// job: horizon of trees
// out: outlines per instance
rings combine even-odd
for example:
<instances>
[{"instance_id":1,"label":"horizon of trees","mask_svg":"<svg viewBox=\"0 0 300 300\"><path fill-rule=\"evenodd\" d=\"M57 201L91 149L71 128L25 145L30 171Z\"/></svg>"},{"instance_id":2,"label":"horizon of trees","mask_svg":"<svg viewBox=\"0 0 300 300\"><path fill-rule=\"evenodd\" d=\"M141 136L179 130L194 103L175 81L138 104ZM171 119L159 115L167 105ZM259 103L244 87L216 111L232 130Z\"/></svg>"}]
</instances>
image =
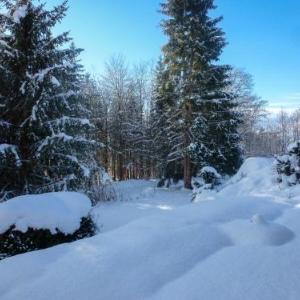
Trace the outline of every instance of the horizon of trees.
<instances>
[{"instance_id":1,"label":"horizon of trees","mask_svg":"<svg viewBox=\"0 0 300 300\"><path fill-rule=\"evenodd\" d=\"M112 103L117 100L112 97L104 97L105 93L112 94L116 93L107 91L109 84L111 89L117 89L113 82L117 77L110 77L112 82L109 83L108 77L109 70L117 73L126 69L124 78L131 82L132 94L135 94L134 87L134 82L143 82L143 87L144 95L139 106L142 115L144 119L144 124L150 126L149 121L153 99L153 88L155 77L155 71L152 62L143 62L138 65L130 65L127 61L125 56L120 54L111 57L106 63L106 67L102 75L96 73L87 75L87 85L90 89L90 93L92 101L98 103L99 107L103 107L104 101L106 106L106 115L99 115L95 110L94 113L98 122L98 133L103 141L107 137L106 147L99 152L99 159L113 178L118 180L134 178L155 177L159 177L159 169L152 165L146 173L143 171L146 167L136 161L130 161L130 155L124 155L123 171L120 170L120 166L117 155L112 154L111 147L108 143L109 137L106 135L113 135L112 131L117 129L114 124L109 125L109 121L113 122L112 118L108 115L114 115L113 110L109 107L115 107L116 104ZM243 137L241 143L244 157L255 156L268 156L285 153L288 144L300 139L300 108L289 114L283 110L278 113L273 113L267 110L267 102L255 95L252 76L242 69L233 69L231 73L232 79L232 84L231 88L239 95L240 109L244 114L245 122L240 126L239 131ZM156 164L156 160L151 158L149 152L145 156L145 159L148 155L149 163ZM143 70L139 75L144 79L139 81L137 77L136 69ZM129 94L121 100L126 107L126 98ZM129 119L132 114L128 110ZM144 134L146 144L147 138ZM123 114L120 110L118 113ZM120 129L122 124L119 123Z\"/></svg>"}]
</instances>

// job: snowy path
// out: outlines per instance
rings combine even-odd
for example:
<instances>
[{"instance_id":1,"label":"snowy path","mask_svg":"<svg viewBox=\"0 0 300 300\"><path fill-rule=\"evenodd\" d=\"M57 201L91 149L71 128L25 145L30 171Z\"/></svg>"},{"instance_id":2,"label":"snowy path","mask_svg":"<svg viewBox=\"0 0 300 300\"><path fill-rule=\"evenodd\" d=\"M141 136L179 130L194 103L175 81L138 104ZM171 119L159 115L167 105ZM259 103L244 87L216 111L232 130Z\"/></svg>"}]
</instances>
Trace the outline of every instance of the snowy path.
<instances>
[{"instance_id":1,"label":"snowy path","mask_svg":"<svg viewBox=\"0 0 300 300\"><path fill-rule=\"evenodd\" d=\"M51 300L120 299L124 300L157 299L254 300L300 300L300 237L300 188L281 191L271 178L271 161L266 159L250 160L221 192L203 195L203 201L196 203L190 203L190 192L182 190L161 190L155 188L155 181L132 181L118 184L118 190L124 201L99 205L94 213L98 223L101 227L101 233L91 238L7 259L0 262L0 300Z\"/></svg>"}]
</instances>

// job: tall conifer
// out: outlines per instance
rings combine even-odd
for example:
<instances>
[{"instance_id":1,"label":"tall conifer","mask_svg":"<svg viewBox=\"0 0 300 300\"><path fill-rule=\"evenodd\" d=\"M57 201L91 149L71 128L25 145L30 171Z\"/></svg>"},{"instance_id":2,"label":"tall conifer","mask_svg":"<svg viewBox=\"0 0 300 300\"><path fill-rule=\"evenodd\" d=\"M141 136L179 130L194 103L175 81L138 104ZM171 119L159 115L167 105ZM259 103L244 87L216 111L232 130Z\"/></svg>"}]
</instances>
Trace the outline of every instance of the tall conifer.
<instances>
[{"instance_id":1,"label":"tall conifer","mask_svg":"<svg viewBox=\"0 0 300 300\"><path fill-rule=\"evenodd\" d=\"M0 39L0 75L1 79L0 88L0 113L1 127L5 126L13 132L8 135L6 131L1 130L0 150L1 173L0 178L2 189L0 197L7 198L18 194L60 190L65 189L72 190L85 189L91 182L94 175L100 171L94 159L96 143L88 138L93 127L88 119L89 113L85 107L85 97L80 90L82 78L82 68L78 61L78 56L81 51L74 46L67 32L57 36L53 36L53 27L63 19L67 10L67 0L52 10L47 10L43 4L35 4L30 0L1 0L0 4L4 5L6 11L0 15L1 34ZM15 178L6 178L2 174L16 174Z\"/></svg>"},{"instance_id":2,"label":"tall conifer","mask_svg":"<svg viewBox=\"0 0 300 300\"><path fill-rule=\"evenodd\" d=\"M237 125L240 121L238 116L234 111L235 105L234 96L224 92L227 83L227 74L230 67L217 64L219 58L226 43L223 31L217 26L222 18L213 18L209 16L209 11L215 8L213 0L169 0L162 4L162 12L168 17L162 22L162 26L169 39L163 49L164 55L164 62L170 75L176 97L177 109L173 116L174 131L176 135L178 149L181 153L183 159L185 187L190 189L193 170L198 169L206 165L213 165L219 172L232 173L235 169L239 162L239 148L238 143L239 139L236 129Z\"/></svg>"}]
</instances>

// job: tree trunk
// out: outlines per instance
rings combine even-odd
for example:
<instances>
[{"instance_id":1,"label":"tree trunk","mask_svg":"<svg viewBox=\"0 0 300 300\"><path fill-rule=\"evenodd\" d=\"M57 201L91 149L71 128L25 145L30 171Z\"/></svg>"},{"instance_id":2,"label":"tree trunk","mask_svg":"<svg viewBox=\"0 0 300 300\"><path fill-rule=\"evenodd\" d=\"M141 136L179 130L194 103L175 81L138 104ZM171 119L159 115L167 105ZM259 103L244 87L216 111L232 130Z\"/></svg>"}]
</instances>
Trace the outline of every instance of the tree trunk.
<instances>
[{"instance_id":1,"label":"tree trunk","mask_svg":"<svg viewBox=\"0 0 300 300\"><path fill-rule=\"evenodd\" d=\"M192 189L192 166L190 158L188 154L185 154L184 157L184 187L187 189Z\"/></svg>"},{"instance_id":2,"label":"tree trunk","mask_svg":"<svg viewBox=\"0 0 300 300\"><path fill-rule=\"evenodd\" d=\"M188 153L187 152L187 148L189 147L191 140L190 142L190 137L189 132L192 121L192 107L191 105L188 101L184 106L184 110L185 122L186 126L184 134L184 163L183 161L184 167L184 187L187 189L192 189L192 165L191 160Z\"/></svg>"},{"instance_id":3,"label":"tree trunk","mask_svg":"<svg viewBox=\"0 0 300 300\"><path fill-rule=\"evenodd\" d=\"M122 154L119 154L118 157L118 177L119 181L123 181L124 180L123 167L123 158Z\"/></svg>"},{"instance_id":4,"label":"tree trunk","mask_svg":"<svg viewBox=\"0 0 300 300\"><path fill-rule=\"evenodd\" d=\"M114 182L116 179L116 156L114 152L112 155L112 175Z\"/></svg>"}]
</instances>

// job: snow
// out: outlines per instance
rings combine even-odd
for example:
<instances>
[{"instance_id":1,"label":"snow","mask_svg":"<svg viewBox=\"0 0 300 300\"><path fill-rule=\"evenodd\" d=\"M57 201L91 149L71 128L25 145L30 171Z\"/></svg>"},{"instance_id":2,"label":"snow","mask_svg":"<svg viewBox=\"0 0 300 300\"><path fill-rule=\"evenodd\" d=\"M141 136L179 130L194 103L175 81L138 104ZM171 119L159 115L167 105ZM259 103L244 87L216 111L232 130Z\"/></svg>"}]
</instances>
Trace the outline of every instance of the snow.
<instances>
[{"instance_id":1,"label":"snow","mask_svg":"<svg viewBox=\"0 0 300 300\"><path fill-rule=\"evenodd\" d=\"M119 200L109 203L103 203L94 208L92 214L99 227L99 233L94 237L40 251L20 255L0 261L0 274L5 274L0 282L0 300L38 300L61 299L69 300L102 299L115 300L158 299L261 300L298 300L300 296L299 280L300 276L300 185L282 190L276 182L273 159L259 158L251 158L246 161L237 174L223 185L221 192L206 191L201 202L191 203L191 192L182 188L182 183L169 189L157 189L155 181L138 180L116 183L116 190Z\"/></svg>"},{"instance_id":2,"label":"snow","mask_svg":"<svg viewBox=\"0 0 300 300\"><path fill-rule=\"evenodd\" d=\"M39 70L37 73L33 74L31 74L27 72L26 75L30 80L35 80L38 82L42 82L49 73L54 70L67 68L66 67L66 64L56 64L56 65ZM55 76L51 76L50 79L51 83L57 86L60 86L60 82L58 80Z\"/></svg>"},{"instance_id":3,"label":"snow","mask_svg":"<svg viewBox=\"0 0 300 300\"><path fill-rule=\"evenodd\" d=\"M74 139L73 137L68 135L63 132L61 132L57 134L53 134L52 136L47 136L42 142L39 146L37 150L37 153L40 153L43 149L45 147L52 143L54 139L60 139L65 142L70 141Z\"/></svg>"},{"instance_id":4,"label":"snow","mask_svg":"<svg viewBox=\"0 0 300 300\"><path fill-rule=\"evenodd\" d=\"M5 153L5 152L15 148L15 147L14 145L6 144L0 144L0 153Z\"/></svg>"},{"instance_id":5,"label":"snow","mask_svg":"<svg viewBox=\"0 0 300 300\"><path fill-rule=\"evenodd\" d=\"M56 134L52 134L51 136L47 136L45 139L40 142L39 146L36 151L38 157L39 156L40 156L44 148L50 145L56 140L60 140L63 142L68 142L72 141L77 142L81 142L91 144L96 144L96 141L94 140L89 140L83 137L74 137L67 134L63 132L60 132ZM74 162L76 161L74 160L73 160Z\"/></svg>"},{"instance_id":6,"label":"snow","mask_svg":"<svg viewBox=\"0 0 300 300\"><path fill-rule=\"evenodd\" d=\"M26 83L26 81L24 81L21 86L20 88L20 92L24 95L26 91L25 89Z\"/></svg>"},{"instance_id":7,"label":"snow","mask_svg":"<svg viewBox=\"0 0 300 300\"><path fill-rule=\"evenodd\" d=\"M7 127L8 129L11 125L11 123L1 120L0 121L0 126ZM1 104L0 106L1 108Z\"/></svg>"},{"instance_id":8,"label":"snow","mask_svg":"<svg viewBox=\"0 0 300 300\"><path fill-rule=\"evenodd\" d=\"M66 125L74 124L77 124L83 126L88 126L93 127L93 124L90 123L89 119L84 118L80 118L64 116L63 117L46 122L51 126L56 125L58 128L58 126L62 126L64 129Z\"/></svg>"},{"instance_id":9,"label":"snow","mask_svg":"<svg viewBox=\"0 0 300 300\"><path fill-rule=\"evenodd\" d=\"M7 144L0 144L0 153L4 154L4 156L7 152L11 152L13 153L15 157L16 163L17 166L21 166L22 164L19 156L17 152L17 147L15 145ZM10 123L5 123L8 124Z\"/></svg>"},{"instance_id":10,"label":"snow","mask_svg":"<svg viewBox=\"0 0 300 300\"><path fill-rule=\"evenodd\" d=\"M80 168L82 169L84 177L88 177L87 178L90 176L91 170L90 171L89 167L85 166L82 164L80 164Z\"/></svg>"},{"instance_id":11,"label":"snow","mask_svg":"<svg viewBox=\"0 0 300 300\"><path fill-rule=\"evenodd\" d=\"M299 147L300 147L300 141L296 141L296 142L289 144L287 148L288 152L290 152Z\"/></svg>"},{"instance_id":12,"label":"snow","mask_svg":"<svg viewBox=\"0 0 300 300\"><path fill-rule=\"evenodd\" d=\"M56 86L59 87L61 85L57 78L55 76L51 76L51 83Z\"/></svg>"},{"instance_id":13,"label":"snow","mask_svg":"<svg viewBox=\"0 0 300 300\"><path fill-rule=\"evenodd\" d=\"M272 246L283 245L287 243L294 238L294 234L291 230L284 226L273 222L267 222L262 216L258 215L254 215L250 220L237 220L227 223L222 227L224 231L236 245L251 245Z\"/></svg>"},{"instance_id":14,"label":"snow","mask_svg":"<svg viewBox=\"0 0 300 300\"><path fill-rule=\"evenodd\" d=\"M57 229L66 234L74 233L80 226L81 219L89 214L91 207L91 203L88 197L82 194L69 192L59 192L57 193L50 193L38 195L26 195L14 198L6 202L0 203L0 233L4 233L6 231L13 225L15 225L15 229L25 233L29 228L40 229L49 229L52 233L56 233Z\"/></svg>"},{"instance_id":15,"label":"snow","mask_svg":"<svg viewBox=\"0 0 300 300\"><path fill-rule=\"evenodd\" d=\"M18 7L17 8L14 12L13 15L13 19L15 23L20 23L20 20L26 17L28 8L27 5L22 5Z\"/></svg>"},{"instance_id":16,"label":"snow","mask_svg":"<svg viewBox=\"0 0 300 300\"><path fill-rule=\"evenodd\" d=\"M216 169L210 166L205 166L207 167L203 167L200 172L200 174L209 173L215 174L213 175L217 178L220 178L221 176L217 171Z\"/></svg>"}]
</instances>

